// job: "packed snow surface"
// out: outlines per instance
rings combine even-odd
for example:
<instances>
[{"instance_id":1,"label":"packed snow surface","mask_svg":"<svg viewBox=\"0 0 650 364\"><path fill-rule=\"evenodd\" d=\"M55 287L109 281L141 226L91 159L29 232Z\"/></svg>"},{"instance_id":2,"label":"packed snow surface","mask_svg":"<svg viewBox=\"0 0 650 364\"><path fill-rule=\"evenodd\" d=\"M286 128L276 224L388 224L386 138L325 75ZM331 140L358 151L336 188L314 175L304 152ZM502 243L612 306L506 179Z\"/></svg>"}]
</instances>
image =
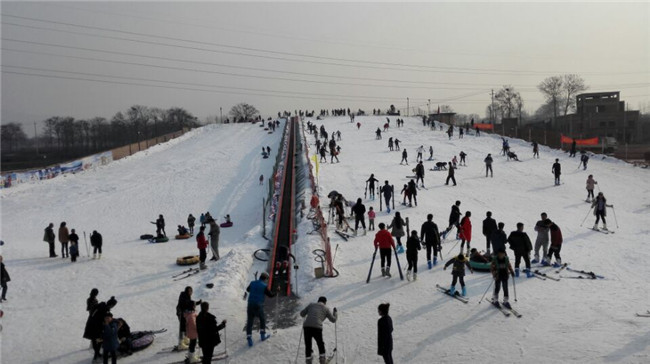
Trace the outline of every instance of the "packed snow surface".
<instances>
[{"instance_id":1,"label":"packed snow surface","mask_svg":"<svg viewBox=\"0 0 650 364\"><path fill-rule=\"evenodd\" d=\"M329 228L338 278L314 279L314 250L323 247L318 234L308 235L312 223L305 219L297 226L298 237L294 247L298 269L298 293L303 307L325 295L329 306L339 308L336 332L339 363L382 363L377 353L377 304L389 301L393 327L395 363L611 362L640 363L650 362L650 319L634 316L649 309L648 283L650 254L645 244L650 232L650 184L647 171L603 156L592 156L586 171L578 167L579 160L563 152L540 147L540 159L533 159L529 141L509 140L522 162L508 161L500 155L501 137L487 134L448 138L444 131L425 128L419 118L403 117L405 126L397 129L394 116L382 140L375 139L375 129L384 125L385 117L365 116L351 123L348 117L328 117L323 120L305 119L324 126L330 134L338 130L342 132L340 163L320 163L318 179L322 208L328 210L327 192L335 189L351 201L364 197L365 181L372 172L381 183L388 179L398 193L415 166L416 147L425 146L425 188L418 191L416 207L403 206L399 195L395 197L395 209L410 220L410 230L418 230L430 212L440 229L446 228L451 205L459 199L461 212L472 211L472 247L486 249L481 226L487 210L511 232L520 221L534 244L536 233L532 230L542 211L560 226L564 237L561 256L572 267L604 275L602 280L567 279L576 273L544 269L549 275L563 278L559 281L520 277L516 279L516 303L511 279L510 300L524 317L505 317L481 298L492 280L488 273L466 274L469 304L452 299L434 287L451 283L451 269L443 271L441 263L428 271L424 248L418 255L418 281L401 281L394 261L391 279L381 277L378 256L369 285L365 284L373 249L373 232L343 241ZM86 318L85 301L92 287L98 288L100 302L116 296L115 316L125 318L133 330L167 329L149 348L119 360L124 363L167 363L182 360L184 353L162 354L158 351L176 344L178 324L175 311L178 295L187 284L194 287L194 299L208 300L218 320L228 319L224 342L216 350L228 349L230 363L281 363L304 362L304 344L299 345L300 325L274 331L275 310L266 310L272 339L247 347L244 332L246 304L242 294L255 273L266 269L265 263L254 259L253 252L270 244L262 236L262 208L282 132L269 133L253 123L201 127L179 138L94 170L2 190L2 255L12 280L3 306L1 363L91 363L92 354L88 341L82 338ZM198 254L194 238L152 245L138 236L154 233L157 214L165 215L167 236L173 237L178 224L185 224L189 212L196 217L207 210L221 222L230 213L235 226L221 229L220 246L221 261L209 262L207 272L176 282L170 277L184 269L174 264L177 257ZM48 258L47 243L42 241L44 227L53 222L56 234L63 220L81 236L80 257L75 264L61 258L60 245L56 242L58 258ZM608 210L607 222L614 235L589 230L595 219L586 200L585 180L590 173L614 208ZM468 154L467 165L456 169L457 186L445 185L446 171L431 171L436 162L447 161L462 151ZM105 237L101 261L88 258L84 240L95 229ZM401 151L388 151L388 137L398 138L408 153L409 165L400 165ZM363 201L377 211L376 225L390 222L394 212L379 211L379 198ZM454 229L443 245L444 261L459 252ZM563 166L562 185L554 187L551 166L557 157ZM335 326L326 322L323 331L328 352L334 348ZM494 178L485 177L483 160L489 152L494 158ZM261 147L271 146L271 158L262 159ZM305 185L303 192L307 212L311 186ZM310 154L314 153L314 137L308 134ZM427 161L429 145L434 148L433 161ZM402 269L406 270L406 256L399 254ZM259 175L265 176L265 184L259 186Z\"/></svg>"}]
</instances>

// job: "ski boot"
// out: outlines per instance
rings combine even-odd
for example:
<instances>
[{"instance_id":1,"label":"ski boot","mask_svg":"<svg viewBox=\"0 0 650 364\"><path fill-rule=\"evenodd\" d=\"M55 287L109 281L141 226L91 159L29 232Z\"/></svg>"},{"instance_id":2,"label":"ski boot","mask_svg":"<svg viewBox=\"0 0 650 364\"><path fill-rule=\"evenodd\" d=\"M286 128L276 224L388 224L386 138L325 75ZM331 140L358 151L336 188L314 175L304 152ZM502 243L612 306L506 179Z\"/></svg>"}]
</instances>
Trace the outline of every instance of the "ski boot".
<instances>
[{"instance_id":1,"label":"ski boot","mask_svg":"<svg viewBox=\"0 0 650 364\"><path fill-rule=\"evenodd\" d=\"M462 293L461 293L463 297L465 297L467 293L466 287L464 285L462 288Z\"/></svg>"},{"instance_id":2,"label":"ski boot","mask_svg":"<svg viewBox=\"0 0 650 364\"><path fill-rule=\"evenodd\" d=\"M387 213L390 213L391 211L390 207L387 207Z\"/></svg>"},{"instance_id":3,"label":"ski boot","mask_svg":"<svg viewBox=\"0 0 650 364\"><path fill-rule=\"evenodd\" d=\"M427 263L429 271L431 269L432 269L433 266L431 261L429 260Z\"/></svg>"},{"instance_id":4,"label":"ski boot","mask_svg":"<svg viewBox=\"0 0 650 364\"><path fill-rule=\"evenodd\" d=\"M433 265L435 266L437 263L437 257L434 256Z\"/></svg>"},{"instance_id":5,"label":"ski boot","mask_svg":"<svg viewBox=\"0 0 650 364\"><path fill-rule=\"evenodd\" d=\"M512 308L509 302L508 301L508 297L504 297L503 306L504 307L508 309L512 309Z\"/></svg>"},{"instance_id":6,"label":"ski boot","mask_svg":"<svg viewBox=\"0 0 650 364\"><path fill-rule=\"evenodd\" d=\"M264 341L268 339L271 335L266 333L265 331L261 331L260 333L260 337L261 341Z\"/></svg>"},{"instance_id":7,"label":"ski boot","mask_svg":"<svg viewBox=\"0 0 650 364\"><path fill-rule=\"evenodd\" d=\"M201 361L201 359L198 353L193 352L189 352L187 356L186 357L186 363L200 363Z\"/></svg>"},{"instance_id":8,"label":"ski boot","mask_svg":"<svg viewBox=\"0 0 650 364\"><path fill-rule=\"evenodd\" d=\"M529 278L533 277L534 275L534 273L529 270L531 269L525 269L526 277Z\"/></svg>"},{"instance_id":9,"label":"ski boot","mask_svg":"<svg viewBox=\"0 0 650 364\"><path fill-rule=\"evenodd\" d=\"M397 249L397 253L400 254L404 253L404 250L403 245L399 245Z\"/></svg>"},{"instance_id":10,"label":"ski boot","mask_svg":"<svg viewBox=\"0 0 650 364\"><path fill-rule=\"evenodd\" d=\"M382 277L386 276L386 271L384 267L381 268Z\"/></svg>"},{"instance_id":11,"label":"ski boot","mask_svg":"<svg viewBox=\"0 0 650 364\"><path fill-rule=\"evenodd\" d=\"M416 281L417 279L417 273L413 273L413 281Z\"/></svg>"},{"instance_id":12,"label":"ski boot","mask_svg":"<svg viewBox=\"0 0 650 364\"><path fill-rule=\"evenodd\" d=\"M542 259L541 265L544 266L549 266L551 265L549 260L544 259L543 261Z\"/></svg>"},{"instance_id":13,"label":"ski boot","mask_svg":"<svg viewBox=\"0 0 650 364\"><path fill-rule=\"evenodd\" d=\"M608 231L606 223L603 223L603 227L602 230L607 231Z\"/></svg>"},{"instance_id":14,"label":"ski boot","mask_svg":"<svg viewBox=\"0 0 650 364\"><path fill-rule=\"evenodd\" d=\"M385 276L389 278L392 277L389 271L390 269L389 265L387 268L386 266L385 272Z\"/></svg>"},{"instance_id":15,"label":"ski boot","mask_svg":"<svg viewBox=\"0 0 650 364\"><path fill-rule=\"evenodd\" d=\"M562 265L560 261L558 261L560 260L556 261L553 265L554 268L560 268Z\"/></svg>"},{"instance_id":16,"label":"ski boot","mask_svg":"<svg viewBox=\"0 0 650 364\"><path fill-rule=\"evenodd\" d=\"M455 295L456 291L456 287L453 285L451 285L450 288L449 292L452 296Z\"/></svg>"},{"instance_id":17,"label":"ski boot","mask_svg":"<svg viewBox=\"0 0 650 364\"><path fill-rule=\"evenodd\" d=\"M535 264L539 263L539 258L540 257L536 256L531 260L531 264Z\"/></svg>"},{"instance_id":18,"label":"ski boot","mask_svg":"<svg viewBox=\"0 0 650 364\"><path fill-rule=\"evenodd\" d=\"M253 345L253 341L251 335L247 335L247 342L249 347L252 347Z\"/></svg>"},{"instance_id":19,"label":"ski boot","mask_svg":"<svg viewBox=\"0 0 650 364\"><path fill-rule=\"evenodd\" d=\"M598 228L598 224L597 223L595 224L594 225L592 229L595 230L600 230Z\"/></svg>"},{"instance_id":20,"label":"ski boot","mask_svg":"<svg viewBox=\"0 0 650 364\"><path fill-rule=\"evenodd\" d=\"M520 269L519 268L515 268L515 277L519 277L520 273Z\"/></svg>"},{"instance_id":21,"label":"ski boot","mask_svg":"<svg viewBox=\"0 0 650 364\"><path fill-rule=\"evenodd\" d=\"M498 308L500 308L500 305L498 301L498 296L494 295L493 294L492 300L492 304Z\"/></svg>"},{"instance_id":22,"label":"ski boot","mask_svg":"<svg viewBox=\"0 0 650 364\"><path fill-rule=\"evenodd\" d=\"M306 359L305 363L307 364L311 364L313 363L313 359L310 355L309 357L306 357Z\"/></svg>"},{"instance_id":23,"label":"ski boot","mask_svg":"<svg viewBox=\"0 0 650 364\"><path fill-rule=\"evenodd\" d=\"M407 281L411 281L411 272L409 269L406 274Z\"/></svg>"},{"instance_id":24,"label":"ski boot","mask_svg":"<svg viewBox=\"0 0 650 364\"><path fill-rule=\"evenodd\" d=\"M204 270L208 268L207 267L203 261L201 264L200 262L200 266L199 268L200 270Z\"/></svg>"},{"instance_id":25,"label":"ski boot","mask_svg":"<svg viewBox=\"0 0 650 364\"><path fill-rule=\"evenodd\" d=\"M319 357L319 364L326 364L327 362L326 354L320 354Z\"/></svg>"}]
</instances>

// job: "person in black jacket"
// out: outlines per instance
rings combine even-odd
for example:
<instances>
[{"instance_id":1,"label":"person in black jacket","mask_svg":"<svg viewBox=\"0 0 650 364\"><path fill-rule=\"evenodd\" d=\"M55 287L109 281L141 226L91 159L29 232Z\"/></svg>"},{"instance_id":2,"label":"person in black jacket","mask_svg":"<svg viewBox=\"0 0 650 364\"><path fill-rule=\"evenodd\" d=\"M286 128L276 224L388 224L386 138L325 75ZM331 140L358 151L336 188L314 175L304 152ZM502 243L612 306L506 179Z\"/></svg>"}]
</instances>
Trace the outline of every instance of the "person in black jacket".
<instances>
[{"instance_id":1,"label":"person in black jacket","mask_svg":"<svg viewBox=\"0 0 650 364\"><path fill-rule=\"evenodd\" d=\"M98 304L99 303L97 297L99 292L97 288L93 288L90 293L89 297L86 302L87 306L87 310L89 314L89 318L91 317L93 312Z\"/></svg>"},{"instance_id":2,"label":"person in black jacket","mask_svg":"<svg viewBox=\"0 0 650 364\"><path fill-rule=\"evenodd\" d=\"M417 205L417 186L414 180L412 179L408 182L407 191L408 191L409 207L412 207L412 202L414 202L416 207Z\"/></svg>"},{"instance_id":3,"label":"person in black jacket","mask_svg":"<svg viewBox=\"0 0 650 364\"><path fill-rule=\"evenodd\" d=\"M83 337L90 340L92 344L94 352L94 356L93 360L100 359L100 349L102 345L101 341L104 323L104 318L117 303L117 301L113 295L108 301L97 304L87 321Z\"/></svg>"},{"instance_id":4,"label":"person in black jacket","mask_svg":"<svg viewBox=\"0 0 650 364\"><path fill-rule=\"evenodd\" d=\"M425 171L422 160L416 165L415 169L416 179L416 185L419 181L421 183L421 187L424 187L424 177Z\"/></svg>"},{"instance_id":5,"label":"person in black jacket","mask_svg":"<svg viewBox=\"0 0 650 364\"><path fill-rule=\"evenodd\" d=\"M208 312L209 308L209 302L201 302L201 310L196 319L196 323L199 342L199 346L201 347L203 356L202 361L203 364L207 364L211 363L214 350L214 347L221 343L219 332L220 330L225 329L227 321L223 320L218 326L216 317Z\"/></svg>"},{"instance_id":6,"label":"person in black jacket","mask_svg":"<svg viewBox=\"0 0 650 364\"><path fill-rule=\"evenodd\" d=\"M521 260L523 257L526 267L525 271L528 278L532 277L533 273L530 271L531 265L529 256L532 249L532 244L526 232L523 232L524 224L520 222L517 225L517 231L512 231L507 240L515 254L515 275L519 276L519 268Z\"/></svg>"},{"instance_id":7,"label":"person in black jacket","mask_svg":"<svg viewBox=\"0 0 650 364\"><path fill-rule=\"evenodd\" d=\"M194 234L194 230L195 222L196 218L190 213L187 219L187 221L189 229L190 234ZM263 181L263 176L262 179Z\"/></svg>"},{"instance_id":8,"label":"person in black jacket","mask_svg":"<svg viewBox=\"0 0 650 364\"><path fill-rule=\"evenodd\" d=\"M90 237L92 248L93 246L93 258L94 260L97 256L98 253L98 259L101 259L103 240L101 234L94 230Z\"/></svg>"},{"instance_id":9,"label":"person in black jacket","mask_svg":"<svg viewBox=\"0 0 650 364\"><path fill-rule=\"evenodd\" d=\"M55 252L55 234L53 230L54 225L51 222L45 229L44 236L43 240L47 242L49 245L49 256L50 258L57 257L56 253Z\"/></svg>"},{"instance_id":10,"label":"person in black jacket","mask_svg":"<svg viewBox=\"0 0 650 364\"><path fill-rule=\"evenodd\" d=\"M431 214L427 214L427 221L422 224L420 235L420 240L422 240L426 247L426 255L427 259L428 269L432 269L433 266L437 264L438 251L441 250L440 243L440 234L437 225L432 221L433 215ZM433 263L431 257L431 252L433 249Z\"/></svg>"},{"instance_id":11,"label":"person in black jacket","mask_svg":"<svg viewBox=\"0 0 650 364\"><path fill-rule=\"evenodd\" d=\"M390 303L383 303L378 306L378 313L381 317L378 321L378 349L377 354L383 357L385 364L393 364L392 354L393 346L393 340L392 336L393 328L392 320L389 314Z\"/></svg>"},{"instance_id":12,"label":"person in black jacket","mask_svg":"<svg viewBox=\"0 0 650 364\"><path fill-rule=\"evenodd\" d=\"M371 174L368 180L366 180L367 186L366 188L369 190L369 198L373 200L375 199L375 182L379 182L374 176L374 174Z\"/></svg>"},{"instance_id":13,"label":"person in black jacket","mask_svg":"<svg viewBox=\"0 0 650 364\"><path fill-rule=\"evenodd\" d=\"M416 230L412 230L411 234L406 243L407 251L406 249L406 254L408 266L406 276L409 281L411 280L411 271L413 271L413 281L417 280L417 265L418 251L421 250L421 244Z\"/></svg>"},{"instance_id":14,"label":"person in black jacket","mask_svg":"<svg viewBox=\"0 0 650 364\"><path fill-rule=\"evenodd\" d=\"M506 233L503 231L505 224L502 222L498 222L498 228L491 234L490 243L491 241L493 256L502 248L505 250L507 239Z\"/></svg>"},{"instance_id":15,"label":"person in black jacket","mask_svg":"<svg viewBox=\"0 0 650 364\"><path fill-rule=\"evenodd\" d=\"M186 288L180 293L177 304L176 309L176 313L179 320L179 333L178 338L179 340L177 348L180 349L187 349L189 341L186 337L186 324L184 316L185 311L190 311L194 310L195 304L201 304L201 299L195 303L192 299L193 290L191 286L186 286Z\"/></svg>"},{"instance_id":16,"label":"person in black jacket","mask_svg":"<svg viewBox=\"0 0 650 364\"><path fill-rule=\"evenodd\" d=\"M555 162L552 167L552 171L555 177L555 185L560 185L561 166L559 162L559 159L556 159Z\"/></svg>"},{"instance_id":17,"label":"person in black jacket","mask_svg":"<svg viewBox=\"0 0 650 364\"><path fill-rule=\"evenodd\" d=\"M358 198L356 203L352 208L352 212L354 213L355 219L355 236L357 233L357 229L360 222L362 226L364 231L364 235L366 234L366 230L365 217L364 215L366 211L366 207L365 206L362 202L362 198Z\"/></svg>"},{"instance_id":18,"label":"person in black jacket","mask_svg":"<svg viewBox=\"0 0 650 364\"><path fill-rule=\"evenodd\" d=\"M492 214L489 210L486 214L486 219L483 220L483 226L482 230L483 234L486 238L486 252L489 256L490 252L492 233L497 230L497 224L495 220L491 217ZM498 251L494 249L495 253Z\"/></svg>"},{"instance_id":19,"label":"person in black jacket","mask_svg":"<svg viewBox=\"0 0 650 364\"><path fill-rule=\"evenodd\" d=\"M455 174L454 168L452 163L450 160L449 164L450 168L448 170L448 174L445 185L449 185L449 181L451 180L454 184L452 185L456 186L457 185L454 174Z\"/></svg>"},{"instance_id":20,"label":"person in black jacket","mask_svg":"<svg viewBox=\"0 0 650 364\"><path fill-rule=\"evenodd\" d=\"M2 288L2 294L0 298L0 302L6 301L7 283L11 280L3 262L3 258L1 254L0 256L0 285Z\"/></svg>"},{"instance_id":21,"label":"person in black jacket","mask_svg":"<svg viewBox=\"0 0 650 364\"><path fill-rule=\"evenodd\" d=\"M460 219L461 213L459 208L460 204L460 201L456 201L454 205L452 205L450 214L449 219L449 225L442 234L443 240L454 225L457 229L457 236L460 230Z\"/></svg>"}]
</instances>

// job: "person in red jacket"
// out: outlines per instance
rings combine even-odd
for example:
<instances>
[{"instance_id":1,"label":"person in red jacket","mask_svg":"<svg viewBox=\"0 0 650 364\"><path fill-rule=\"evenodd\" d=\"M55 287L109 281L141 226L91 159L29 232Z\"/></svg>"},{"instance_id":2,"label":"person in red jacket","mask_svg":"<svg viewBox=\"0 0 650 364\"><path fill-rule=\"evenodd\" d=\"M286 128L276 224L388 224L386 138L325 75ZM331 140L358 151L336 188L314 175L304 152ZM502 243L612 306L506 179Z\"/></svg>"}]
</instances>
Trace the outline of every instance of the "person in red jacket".
<instances>
[{"instance_id":1,"label":"person in red jacket","mask_svg":"<svg viewBox=\"0 0 650 364\"><path fill-rule=\"evenodd\" d=\"M554 254L556 261L553 265L555 267L560 267L562 264L560 254L560 252L563 240L562 234L560 229L555 223L551 223L550 228L551 245L548 252L546 259L543 263L543 265L550 265L551 259Z\"/></svg>"},{"instance_id":2,"label":"person in red jacket","mask_svg":"<svg viewBox=\"0 0 650 364\"><path fill-rule=\"evenodd\" d=\"M375 248L379 248L381 261L381 266L382 276L391 277L390 271L391 259L391 249L395 249L395 244L392 236L390 232L386 228L385 223L381 223L378 225L379 229L375 236L374 243Z\"/></svg>"},{"instance_id":3,"label":"person in red jacket","mask_svg":"<svg viewBox=\"0 0 650 364\"><path fill-rule=\"evenodd\" d=\"M467 249L466 256L470 256L470 249L471 235L472 227L470 219L471 215L471 211L467 211L460 224L460 231L459 236L461 240L462 238L461 245L461 253L462 253L465 242L467 242Z\"/></svg>"},{"instance_id":4,"label":"person in red jacket","mask_svg":"<svg viewBox=\"0 0 650 364\"><path fill-rule=\"evenodd\" d=\"M207 257L207 253L206 250L208 246L208 242L206 238L205 237L205 226L201 226L200 229L199 233L196 238L197 243L197 247L199 250L200 265L200 269L206 269L206 267L205 262Z\"/></svg>"}]
</instances>

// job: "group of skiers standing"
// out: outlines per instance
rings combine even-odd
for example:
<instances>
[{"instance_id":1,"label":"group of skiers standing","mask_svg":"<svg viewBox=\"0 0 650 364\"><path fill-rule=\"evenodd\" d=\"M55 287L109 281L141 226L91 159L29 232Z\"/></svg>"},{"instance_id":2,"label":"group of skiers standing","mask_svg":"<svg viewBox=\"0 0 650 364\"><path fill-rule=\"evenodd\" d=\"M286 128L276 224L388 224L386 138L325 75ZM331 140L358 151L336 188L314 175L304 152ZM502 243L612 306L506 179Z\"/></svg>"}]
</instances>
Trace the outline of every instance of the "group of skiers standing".
<instances>
[{"instance_id":1,"label":"group of skiers standing","mask_svg":"<svg viewBox=\"0 0 650 364\"><path fill-rule=\"evenodd\" d=\"M79 237L76 233L75 229L68 230L67 223L65 222L61 222L58 232L58 239L61 245L61 254L63 259L70 258L72 262L76 262L76 260L79 255ZM54 232L54 223L50 223L44 230L43 241L47 242L49 246L49 258L58 257L55 251L55 245L56 235ZM101 234L94 230L90 237L92 248L93 246L93 259L101 259L103 241Z\"/></svg>"}]
</instances>

